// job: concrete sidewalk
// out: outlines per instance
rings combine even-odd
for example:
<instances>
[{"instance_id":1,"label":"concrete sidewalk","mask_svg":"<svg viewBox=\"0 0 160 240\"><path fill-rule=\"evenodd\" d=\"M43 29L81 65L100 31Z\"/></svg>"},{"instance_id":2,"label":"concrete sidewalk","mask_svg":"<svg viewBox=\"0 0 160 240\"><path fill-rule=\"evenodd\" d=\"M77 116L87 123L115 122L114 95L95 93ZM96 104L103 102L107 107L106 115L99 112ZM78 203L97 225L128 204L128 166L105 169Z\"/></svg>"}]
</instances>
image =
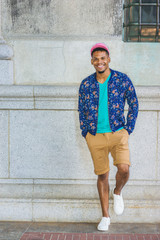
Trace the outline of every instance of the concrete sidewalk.
<instances>
[{"instance_id":1,"label":"concrete sidewalk","mask_svg":"<svg viewBox=\"0 0 160 240\"><path fill-rule=\"evenodd\" d=\"M107 240L149 240L160 240L160 224L130 224L132 223L124 224L120 223L118 224L114 223L110 225L109 231L105 233L99 232L96 228L97 224L93 223L55 223L23 222L0 222L0 240L83 240L81 239L88 240L102 240L104 237Z\"/></svg>"}]
</instances>

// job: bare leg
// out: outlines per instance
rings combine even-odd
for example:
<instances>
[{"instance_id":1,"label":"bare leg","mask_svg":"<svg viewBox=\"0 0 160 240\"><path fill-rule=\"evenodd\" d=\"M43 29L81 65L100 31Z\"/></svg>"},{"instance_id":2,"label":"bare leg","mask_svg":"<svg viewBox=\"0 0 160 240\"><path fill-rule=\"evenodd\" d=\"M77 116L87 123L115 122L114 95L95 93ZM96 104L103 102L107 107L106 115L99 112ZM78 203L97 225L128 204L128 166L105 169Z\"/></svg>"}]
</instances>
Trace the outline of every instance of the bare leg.
<instances>
[{"instance_id":1,"label":"bare leg","mask_svg":"<svg viewBox=\"0 0 160 240\"><path fill-rule=\"evenodd\" d=\"M103 217L109 217L109 211L108 213L109 209L109 185L108 180L109 172L106 173L98 176L97 185L98 190L101 204L102 211Z\"/></svg>"},{"instance_id":2,"label":"bare leg","mask_svg":"<svg viewBox=\"0 0 160 240\"><path fill-rule=\"evenodd\" d=\"M128 180L129 176L129 165L125 164L118 164L117 167L118 170L116 176L116 188L114 189L114 193L118 195L120 195L122 189Z\"/></svg>"}]
</instances>

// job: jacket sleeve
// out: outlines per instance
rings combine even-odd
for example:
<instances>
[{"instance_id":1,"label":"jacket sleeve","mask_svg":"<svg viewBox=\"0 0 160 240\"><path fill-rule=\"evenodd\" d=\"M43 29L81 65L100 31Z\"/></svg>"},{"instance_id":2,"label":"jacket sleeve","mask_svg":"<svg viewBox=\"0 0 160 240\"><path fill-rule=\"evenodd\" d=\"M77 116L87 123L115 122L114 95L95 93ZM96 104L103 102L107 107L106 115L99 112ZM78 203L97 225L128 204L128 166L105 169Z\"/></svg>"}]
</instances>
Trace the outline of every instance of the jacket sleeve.
<instances>
[{"instance_id":1,"label":"jacket sleeve","mask_svg":"<svg viewBox=\"0 0 160 240\"><path fill-rule=\"evenodd\" d=\"M135 125L138 114L138 101L135 89L130 79L127 76L127 82L128 82L127 86L126 97L128 105L129 105L127 117L127 122L125 126L124 127L128 132L130 134L133 132Z\"/></svg>"},{"instance_id":2,"label":"jacket sleeve","mask_svg":"<svg viewBox=\"0 0 160 240\"><path fill-rule=\"evenodd\" d=\"M82 131L82 136L85 137L86 137L87 133L87 125L86 121L85 106L85 87L83 83L84 82L82 82L79 89L79 95L78 108L79 114L80 128Z\"/></svg>"}]
</instances>

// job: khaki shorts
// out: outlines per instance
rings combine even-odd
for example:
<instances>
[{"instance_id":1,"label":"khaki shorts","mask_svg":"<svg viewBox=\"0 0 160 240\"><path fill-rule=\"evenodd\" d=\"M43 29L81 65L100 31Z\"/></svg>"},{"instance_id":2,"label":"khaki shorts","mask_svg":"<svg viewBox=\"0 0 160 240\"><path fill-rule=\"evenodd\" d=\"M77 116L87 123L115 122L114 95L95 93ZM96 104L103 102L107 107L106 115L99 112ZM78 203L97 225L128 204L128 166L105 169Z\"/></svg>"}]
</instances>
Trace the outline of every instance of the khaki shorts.
<instances>
[{"instance_id":1,"label":"khaki shorts","mask_svg":"<svg viewBox=\"0 0 160 240\"><path fill-rule=\"evenodd\" d=\"M94 166L94 171L96 175L100 175L105 173L109 171L109 158L108 156L110 151L113 158L113 164L116 165L121 163L126 164L130 166L129 155L129 150L128 141L129 135L127 131L128 130L123 129L117 131L113 133L98 133L94 136L88 132L86 136L86 141L92 157Z\"/></svg>"}]
</instances>

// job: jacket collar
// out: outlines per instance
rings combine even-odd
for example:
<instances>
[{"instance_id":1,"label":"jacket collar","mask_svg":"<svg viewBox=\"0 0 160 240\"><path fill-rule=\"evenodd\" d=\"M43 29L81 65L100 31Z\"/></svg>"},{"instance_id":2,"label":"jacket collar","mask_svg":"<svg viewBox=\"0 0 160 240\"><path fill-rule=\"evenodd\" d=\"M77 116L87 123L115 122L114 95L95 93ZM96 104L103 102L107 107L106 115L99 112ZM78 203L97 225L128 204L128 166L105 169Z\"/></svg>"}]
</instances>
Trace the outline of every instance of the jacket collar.
<instances>
[{"instance_id":1,"label":"jacket collar","mask_svg":"<svg viewBox=\"0 0 160 240\"><path fill-rule=\"evenodd\" d=\"M116 72L110 68L111 72L111 76L109 81L110 81ZM94 81L96 81L98 83L96 76L96 71L94 74L93 72Z\"/></svg>"}]
</instances>

